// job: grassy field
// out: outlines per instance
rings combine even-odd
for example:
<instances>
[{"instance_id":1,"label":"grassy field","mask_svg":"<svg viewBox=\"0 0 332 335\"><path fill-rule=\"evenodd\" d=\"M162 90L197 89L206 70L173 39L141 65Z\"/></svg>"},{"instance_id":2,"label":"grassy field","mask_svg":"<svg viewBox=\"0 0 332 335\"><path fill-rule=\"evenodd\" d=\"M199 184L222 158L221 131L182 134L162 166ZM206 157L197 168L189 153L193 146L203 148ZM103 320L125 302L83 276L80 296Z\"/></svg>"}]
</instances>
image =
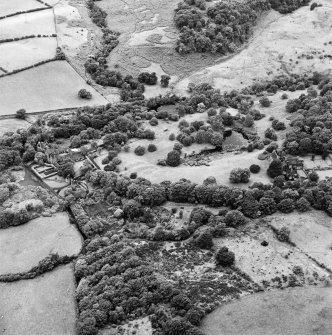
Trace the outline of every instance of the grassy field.
<instances>
[{"instance_id":1,"label":"grassy field","mask_svg":"<svg viewBox=\"0 0 332 335\"><path fill-rule=\"evenodd\" d=\"M0 308L0 332L5 335L24 335L28 334L39 335L75 335L76 309L74 294L75 290L73 268L71 264L60 267L54 270L32 280L22 280L17 282L0 284L0 297L1 301Z\"/></svg>"},{"instance_id":2,"label":"grassy field","mask_svg":"<svg viewBox=\"0 0 332 335\"><path fill-rule=\"evenodd\" d=\"M0 20L0 39L14 38L19 37L30 35L34 35L43 34L50 35L55 33L54 18L52 9L48 9L46 10L40 11L24 14L19 15Z\"/></svg>"},{"instance_id":3,"label":"grassy field","mask_svg":"<svg viewBox=\"0 0 332 335\"><path fill-rule=\"evenodd\" d=\"M312 211L305 213L299 213L295 212L287 215L287 216L277 213L270 217L269 220L270 224L279 229L283 226L287 227L291 230L290 237L291 241L295 243L297 247L320 263L322 263L332 271L332 235L331 218L326 213L319 211Z\"/></svg>"},{"instance_id":4,"label":"grassy field","mask_svg":"<svg viewBox=\"0 0 332 335\"><path fill-rule=\"evenodd\" d=\"M19 108L24 108L29 112L36 112L89 105L98 105L108 103L105 99L82 79L68 63L64 61L56 61L6 77L0 78L0 90L3 95L2 104L0 107L0 115L7 115L14 114ZM85 88L92 93L92 100L86 100L78 98L77 93L81 88Z\"/></svg>"},{"instance_id":5,"label":"grassy field","mask_svg":"<svg viewBox=\"0 0 332 335\"><path fill-rule=\"evenodd\" d=\"M33 65L41 61L50 59L54 57L55 55L57 45L56 38L52 37L48 38L35 38L22 40L14 42L4 43L0 44L0 66L9 72L17 69Z\"/></svg>"},{"instance_id":6,"label":"grassy field","mask_svg":"<svg viewBox=\"0 0 332 335\"><path fill-rule=\"evenodd\" d=\"M281 91L274 95L268 97L271 102L271 106L266 108L261 106L258 98L254 103L253 107L261 112L261 113L267 115L261 119L256 121L254 126L257 132L261 139L264 139L265 135L265 130L272 127L272 122L269 117L272 117L282 122L286 125L286 129L281 131L277 131L276 133L278 137L277 143L281 148L286 136L288 130L288 126L291 118L295 118L296 117L295 113L292 115L286 112L285 108L288 100L298 98L302 94L306 94L306 91L300 91L291 92L289 91L285 92ZM288 94L289 99L281 99L281 95L284 93Z\"/></svg>"},{"instance_id":7,"label":"grassy field","mask_svg":"<svg viewBox=\"0 0 332 335\"><path fill-rule=\"evenodd\" d=\"M259 293L249 296L244 297L239 300L220 307L204 319L201 329L206 335L282 335L330 335L332 331L332 287L305 287L301 288L294 288L281 291L274 291Z\"/></svg>"},{"instance_id":8,"label":"grassy field","mask_svg":"<svg viewBox=\"0 0 332 335\"><path fill-rule=\"evenodd\" d=\"M261 161L257 159L258 156L261 151L255 151L250 153L246 152L239 154L230 153L220 154L218 158L214 158L209 164L209 166L187 166L181 165L177 167L164 167L156 165L150 162L147 156L155 154L148 153L142 157L132 154L120 154L119 157L121 158L127 155L128 159L124 160L127 170L121 172L124 174L129 176L131 172L137 172L138 176L146 178L152 182L157 183L163 180L168 180L174 182L184 178L188 179L199 184L203 182L208 176L214 176L219 184L230 186L229 177L231 170L235 167L248 167L252 164L259 164L263 170L260 173L251 175L250 184L238 184L237 187L246 187L255 182L260 182L267 183L269 179L265 172L268 167L269 163L267 160ZM135 141L135 145L133 148L137 146Z\"/></svg>"},{"instance_id":9,"label":"grassy field","mask_svg":"<svg viewBox=\"0 0 332 335\"><path fill-rule=\"evenodd\" d=\"M30 270L33 266L37 265L39 261L46 257L51 253L57 253L62 256L65 255L71 256L79 253L81 246L81 237L75 226L70 224L67 213L58 213L50 217L41 217L33 220L23 225L0 230L0 274L16 273Z\"/></svg>"},{"instance_id":10,"label":"grassy field","mask_svg":"<svg viewBox=\"0 0 332 335\"><path fill-rule=\"evenodd\" d=\"M1 1L0 4L0 16L4 16L10 14L21 11L26 11L32 9L41 8L45 8L45 6L35 0L11 0L9 1Z\"/></svg>"},{"instance_id":11,"label":"grassy field","mask_svg":"<svg viewBox=\"0 0 332 335\"><path fill-rule=\"evenodd\" d=\"M261 151L247 152L237 153L233 152L227 153L219 153L215 155L209 156L209 166L204 165L198 166L191 166L181 165L177 167L161 166L157 165L158 160L167 158L167 153L171 151L176 141L169 141L169 135L173 133L176 135L179 133L178 122L159 120L158 126L151 126L146 122L145 127L155 132L155 140L152 141L143 139L130 141L130 152L121 152L118 156L122 162L120 166L121 173L128 176L133 172L137 172L138 176L146 178L156 183L162 180L178 181L179 179L184 178L200 183L209 176L214 176L218 183L229 185L229 174L232 169L239 166L248 167L252 164L259 164L263 170L259 173L251 176L251 183L260 181L268 183L269 179L265 172L269 164L268 160L260 161L257 157ZM210 149L215 147L209 144L201 144L193 143L191 146L182 148L182 158L186 154L188 155L194 152L197 154L204 149ZM157 151L151 153L146 151L145 156L138 156L134 153L134 149L140 145L146 148L149 143L154 143L157 147ZM202 121L206 122L208 119L207 113L197 113L195 114L187 115L183 118L190 123L194 121ZM225 146L227 150L228 140L225 140Z\"/></svg>"}]
</instances>

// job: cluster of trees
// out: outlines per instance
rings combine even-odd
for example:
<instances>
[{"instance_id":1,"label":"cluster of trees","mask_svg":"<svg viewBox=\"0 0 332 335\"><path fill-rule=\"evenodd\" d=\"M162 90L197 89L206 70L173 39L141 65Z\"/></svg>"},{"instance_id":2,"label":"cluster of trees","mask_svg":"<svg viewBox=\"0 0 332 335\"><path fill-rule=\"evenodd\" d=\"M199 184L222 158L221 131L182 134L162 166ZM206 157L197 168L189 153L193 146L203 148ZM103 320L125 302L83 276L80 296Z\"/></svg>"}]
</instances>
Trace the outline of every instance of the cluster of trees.
<instances>
[{"instance_id":1,"label":"cluster of trees","mask_svg":"<svg viewBox=\"0 0 332 335\"><path fill-rule=\"evenodd\" d=\"M0 227L1 229L19 225L24 224L33 219L39 217L45 208L46 207L53 210L62 210L64 203L58 201L56 197L52 196L48 191L39 187L33 189L34 198L41 201L35 202L28 202L25 207L21 208L11 207L12 208L2 207L1 205L12 196L18 193L24 192L20 186L16 183L4 179L4 182L0 181Z\"/></svg>"},{"instance_id":2,"label":"cluster of trees","mask_svg":"<svg viewBox=\"0 0 332 335\"><path fill-rule=\"evenodd\" d=\"M233 187L219 186L216 184L198 185L187 180L183 179L178 182L173 183L166 181L159 184L154 184L142 178L131 179L117 176L117 174L100 171L91 171L86 176L87 181L92 183L95 187L102 187L108 190L105 194L105 200L111 192L118 196L134 200L142 206L158 206L162 204L166 201L170 201L182 203L195 203L204 204L215 207L227 206L231 208L240 210L245 216L252 217L271 214L278 209L287 213L290 201L294 206L292 207L297 209L298 203L303 197L308 201L311 206L317 209L324 210L330 215L332 215L332 180L324 180L319 182L311 180L301 181L299 180L286 182L284 176L278 174L275 179L274 184L263 185L262 183L254 183L249 190L245 190ZM286 199L286 202L281 202Z\"/></svg>"},{"instance_id":3,"label":"cluster of trees","mask_svg":"<svg viewBox=\"0 0 332 335\"><path fill-rule=\"evenodd\" d=\"M106 21L107 13L94 3L94 2L98 0L90 0L87 2L87 6L90 11L89 15L94 23L98 26L102 28L108 27Z\"/></svg>"},{"instance_id":4,"label":"cluster of trees","mask_svg":"<svg viewBox=\"0 0 332 335\"><path fill-rule=\"evenodd\" d=\"M246 168L244 169L240 168L236 168L231 171L229 179L231 183L247 183L249 182L250 174L250 170Z\"/></svg>"},{"instance_id":5,"label":"cluster of trees","mask_svg":"<svg viewBox=\"0 0 332 335\"><path fill-rule=\"evenodd\" d=\"M176 25L180 30L179 38L177 42L176 50L182 54L193 52L206 52L226 54L235 52L237 48L247 41L250 36L258 18L260 13L270 9L271 7L283 14L292 12L302 6L308 5L311 0L253 0L247 3L222 1L212 5L206 11L206 6L205 1L196 1L186 0L179 3L174 16L174 20Z\"/></svg>"},{"instance_id":6,"label":"cluster of trees","mask_svg":"<svg viewBox=\"0 0 332 335\"><path fill-rule=\"evenodd\" d=\"M90 93L88 90L87 90L83 88L84 89L80 89L78 92L78 97L84 99L91 99L92 97L91 91Z\"/></svg>"},{"instance_id":7,"label":"cluster of trees","mask_svg":"<svg viewBox=\"0 0 332 335\"><path fill-rule=\"evenodd\" d=\"M21 119L26 119L26 111L25 109L21 109L17 111L16 110L15 116L16 118Z\"/></svg>"},{"instance_id":8,"label":"cluster of trees","mask_svg":"<svg viewBox=\"0 0 332 335\"><path fill-rule=\"evenodd\" d=\"M67 178L73 178L75 175L74 166L74 162L68 155L63 157L59 156L57 159L56 164L55 164L58 170L58 175Z\"/></svg>"},{"instance_id":9,"label":"cluster of trees","mask_svg":"<svg viewBox=\"0 0 332 335\"><path fill-rule=\"evenodd\" d=\"M98 234L101 234L105 232L107 228L109 228L111 222L110 221L103 220L99 218L90 218L82 206L77 200L79 200L79 196L81 195L85 197L87 194L77 194L78 199L72 196L71 198L67 196L66 199L67 201L72 202L70 209L75 218L78 227L80 231L85 238L91 238Z\"/></svg>"},{"instance_id":10,"label":"cluster of trees","mask_svg":"<svg viewBox=\"0 0 332 335\"><path fill-rule=\"evenodd\" d=\"M281 130L285 130L286 128L285 123L276 119L275 118L272 122L272 128L277 131Z\"/></svg>"},{"instance_id":11,"label":"cluster of trees","mask_svg":"<svg viewBox=\"0 0 332 335\"><path fill-rule=\"evenodd\" d=\"M265 96L263 97L259 100L260 105L264 107L269 107L271 104L271 102L268 97Z\"/></svg>"},{"instance_id":12,"label":"cluster of trees","mask_svg":"<svg viewBox=\"0 0 332 335\"><path fill-rule=\"evenodd\" d=\"M317 72L315 72L311 75L306 74L302 75L292 74L290 76L282 75L278 76L271 80L264 82L259 82L255 83L251 86L245 88L241 90L241 94L246 94L257 95L263 92L266 92L275 94L278 90L289 91L293 92L297 90L303 90L313 85L318 85L323 79L324 81L324 76ZM287 98L287 95L284 97Z\"/></svg>"},{"instance_id":13,"label":"cluster of trees","mask_svg":"<svg viewBox=\"0 0 332 335\"><path fill-rule=\"evenodd\" d=\"M168 87L170 79L171 79L171 77L167 75L161 75L160 83L163 88Z\"/></svg>"},{"instance_id":14,"label":"cluster of trees","mask_svg":"<svg viewBox=\"0 0 332 335\"><path fill-rule=\"evenodd\" d=\"M177 141L178 141L185 146L189 146L194 143L202 144L206 143L221 148L224 140L224 131L225 127L233 125L235 120L240 121L238 118L233 117L225 111L225 108L221 108L218 115L216 109L212 107L206 110L202 103L199 103L196 107L198 111L207 111L208 117L207 125L202 121L194 121L189 124L185 119L181 120L179 124L180 132L176 137ZM181 108L183 105L180 107L178 104L177 109Z\"/></svg>"},{"instance_id":15,"label":"cluster of trees","mask_svg":"<svg viewBox=\"0 0 332 335\"><path fill-rule=\"evenodd\" d=\"M184 54L192 52L206 52L226 54L235 52L238 47L248 40L253 26L255 25L259 12L270 8L269 3L265 0L255 0L248 3L230 2L218 2L210 7L204 12L190 6L195 3L190 1L180 2L175 12L174 20L176 25L180 29L180 33L176 48L179 53ZM205 5L199 5L199 9L205 9Z\"/></svg>"},{"instance_id":16,"label":"cluster of trees","mask_svg":"<svg viewBox=\"0 0 332 335\"><path fill-rule=\"evenodd\" d=\"M291 130L286 135L286 139L284 143L284 148L289 154L296 155L301 155L309 153L319 154L325 157L332 152L332 142L331 138L332 134L332 116L331 112L332 94L332 86L330 82L325 82L319 86L321 89L319 97L314 97L311 93L303 94L297 99L288 100L286 107L286 111L289 113L297 113L300 115L290 122Z\"/></svg>"},{"instance_id":17,"label":"cluster of trees","mask_svg":"<svg viewBox=\"0 0 332 335\"><path fill-rule=\"evenodd\" d=\"M143 72L139 74L138 79L139 82L142 83L149 85L154 85L156 84L158 79L155 72L150 73L148 72Z\"/></svg>"},{"instance_id":18,"label":"cluster of trees","mask_svg":"<svg viewBox=\"0 0 332 335\"><path fill-rule=\"evenodd\" d=\"M174 231L164 231L163 238L160 240L173 240L186 239L192 235L194 236L194 241L200 248L209 249L213 246L212 237L221 237L227 235L227 227L235 228L240 226L246 224L247 220L242 212L238 210L229 210L225 209L221 210L215 215L210 211L202 207L195 207L190 214L189 222L186 228L187 235L183 232L174 237ZM197 231L200 227L204 226L204 228L200 229L200 233L197 236Z\"/></svg>"},{"instance_id":19,"label":"cluster of trees","mask_svg":"<svg viewBox=\"0 0 332 335\"><path fill-rule=\"evenodd\" d=\"M89 0L87 4L92 21L98 26L102 28L103 34L100 50L95 54L93 58L88 58L84 65L86 70L97 84L104 86L116 87L121 89L121 99L125 101L144 100L143 91L144 93L144 85L136 80L131 76L123 77L121 73L117 71L109 71L107 64L107 58L111 51L117 46L119 42L118 38L120 34L109 29L106 21L107 13L95 4L95 0Z\"/></svg>"},{"instance_id":20,"label":"cluster of trees","mask_svg":"<svg viewBox=\"0 0 332 335\"><path fill-rule=\"evenodd\" d=\"M188 296L172 283L158 279L152 266L144 255L144 249L150 249L150 246L138 245L128 240L123 239L114 232L108 232L102 237L97 237L87 240L84 248L75 265L75 274L77 281L82 283L78 287L76 296L79 310L78 335L97 334L98 330L109 324L117 325L134 318L138 318L150 315L153 324L153 328L163 334L176 335L184 329L188 335L201 334L194 325L198 325L205 312L193 304Z\"/></svg>"},{"instance_id":21,"label":"cluster of trees","mask_svg":"<svg viewBox=\"0 0 332 335\"><path fill-rule=\"evenodd\" d=\"M166 163L168 166L175 167L179 166L181 163L181 151L179 150L172 150L167 154Z\"/></svg>"},{"instance_id":22,"label":"cluster of trees","mask_svg":"<svg viewBox=\"0 0 332 335\"><path fill-rule=\"evenodd\" d=\"M0 171L3 171L8 168L12 166L20 165L22 161L20 155L20 151L17 149L19 148L15 149L12 147L8 145L9 146L0 144ZM1 140L0 143L2 142Z\"/></svg>"},{"instance_id":23,"label":"cluster of trees","mask_svg":"<svg viewBox=\"0 0 332 335\"><path fill-rule=\"evenodd\" d=\"M272 8L276 10L282 14L285 14L290 13L303 6L307 6L310 2L310 0L269 0L270 3Z\"/></svg>"}]
</instances>

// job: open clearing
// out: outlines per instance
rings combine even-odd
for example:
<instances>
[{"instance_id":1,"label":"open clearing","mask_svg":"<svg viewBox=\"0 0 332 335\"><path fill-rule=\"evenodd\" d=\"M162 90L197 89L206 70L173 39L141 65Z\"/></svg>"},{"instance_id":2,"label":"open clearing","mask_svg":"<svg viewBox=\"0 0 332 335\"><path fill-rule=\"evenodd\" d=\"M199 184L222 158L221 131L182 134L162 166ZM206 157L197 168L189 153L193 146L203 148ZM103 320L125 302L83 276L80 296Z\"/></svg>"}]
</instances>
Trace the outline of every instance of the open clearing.
<instances>
[{"instance_id":1,"label":"open clearing","mask_svg":"<svg viewBox=\"0 0 332 335\"><path fill-rule=\"evenodd\" d=\"M326 213L319 211L312 211L304 213L298 213L296 212L285 215L280 213L276 213L268 218L271 225L279 229L284 226L288 227L291 231L290 236L291 241L296 244L297 247L317 261L323 264L331 270L332 270L332 233L331 218Z\"/></svg>"},{"instance_id":2,"label":"open clearing","mask_svg":"<svg viewBox=\"0 0 332 335\"><path fill-rule=\"evenodd\" d=\"M4 120L0 120L0 136L3 136L4 133L9 132L15 132L19 129L25 129L32 125L31 124L24 120L16 119L2 119Z\"/></svg>"},{"instance_id":3,"label":"open clearing","mask_svg":"<svg viewBox=\"0 0 332 335\"><path fill-rule=\"evenodd\" d=\"M101 331L101 335L118 335L120 331L121 333L125 335L129 335L133 334L138 335L152 335L153 333L151 322L148 316L143 318L137 319L133 321L131 321L127 324L120 326L122 328L122 332L119 329L119 327L113 328L106 328L102 330Z\"/></svg>"},{"instance_id":4,"label":"open clearing","mask_svg":"<svg viewBox=\"0 0 332 335\"><path fill-rule=\"evenodd\" d=\"M14 38L26 36L31 35L39 35L37 34L48 35L54 34L56 33L55 29L53 12L52 9L45 10L29 13L19 15L0 20L0 39Z\"/></svg>"},{"instance_id":5,"label":"open clearing","mask_svg":"<svg viewBox=\"0 0 332 335\"><path fill-rule=\"evenodd\" d=\"M0 3L0 17L3 16L21 11L25 11L38 8L45 8L45 5L44 5L40 3L35 0L12 0L8 1L4 0Z\"/></svg>"},{"instance_id":6,"label":"open clearing","mask_svg":"<svg viewBox=\"0 0 332 335\"><path fill-rule=\"evenodd\" d=\"M281 282L272 280L278 276L281 280L283 276L292 275L294 266L299 266L304 270L304 275L300 278L302 283L311 283L317 275L321 278L325 278L329 274L323 270L311 260L303 253L286 243L281 242L276 239L271 229L265 228L260 228L256 226L252 234L239 235L216 239L215 241L218 246L227 246L230 250L234 251L236 256L235 265L251 277L257 283L261 285L264 281L268 281L270 286L274 286L278 287L287 285L287 280ZM267 241L269 246L261 246L262 241Z\"/></svg>"},{"instance_id":7,"label":"open clearing","mask_svg":"<svg viewBox=\"0 0 332 335\"><path fill-rule=\"evenodd\" d=\"M240 89L251 84L255 80L270 79L279 74L296 73L304 73L308 71L331 71L331 60L320 56L332 54L332 45L327 43L331 40L330 27L332 16L332 9L331 2L327 0L319 1L323 6L311 11L305 6L287 15L282 15L272 10L262 18L256 27L255 31L246 48L236 55L203 70L199 71L179 82L176 87L176 92L184 92L190 82L196 83L207 82L222 90ZM313 59L307 59L307 56L313 56ZM304 57L298 59L303 53Z\"/></svg>"},{"instance_id":8,"label":"open clearing","mask_svg":"<svg viewBox=\"0 0 332 335\"><path fill-rule=\"evenodd\" d=\"M133 172L137 172L138 176L146 178L152 182L157 183L161 180L177 181L182 178L185 178L200 183L209 176L214 176L218 183L229 185L229 175L232 169L239 166L248 167L252 164L259 164L263 170L260 173L251 175L250 183L257 182L268 182L269 179L265 172L269 164L268 160L260 161L257 157L263 151L243 152L216 153L209 156L210 161L208 166L204 165L198 166L191 166L181 165L177 167L161 166L156 163L161 159L166 159L167 153L171 151L176 141L169 140L169 135L173 133L176 135L179 133L178 122L159 120L158 126L150 126L147 122L145 128L150 129L155 132L155 138L153 141L142 139L130 141L130 152L121 152L118 156L122 162L120 166L121 173L128 176ZM194 143L190 146L182 148L183 156L193 153L197 154L204 149L210 149L215 148L209 144L200 144ZM151 153L147 151L143 156L138 156L134 153L134 149L140 145L146 148L150 142L157 146L157 151ZM202 121L206 122L208 119L207 112L203 113L189 114L179 120L185 119L189 123L195 121ZM226 150L228 146L227 137L224 145Z\"/></svg>"},{"instance_id":9,"label":"open clearing","mask_svg":"<svg viewBox=\"0 0 332 335\"><path fill-rule=\"evenodd\" d=\"M286 112L285 108L288 100L298 98L302 94L308 93L304 90L295 91L295 92L285 91L278 92L278 93L268 97L271 102L270 106L266 108L261 106L258 98L254 103L253 107L261 112L261 113L267 115L263 118L255 121L254 126L257 132L261 139L265 139L265 133L266 129L272 127L272 122L269 117L271 117L282 122L286 125L286 129L281 131L276 131L278 138L277 142L280 148L284 142L290 121L298 115L295 113L291 114ZM281 99L281 95L285 92L288 96L288 99Z\"/></svg>"},{"instance_id":10,"label":"open clearing","mask_svg":"<svg viewBox=\"0 0 332 335\"><path fill-rule=\"evenodd\" d=\"M29 112L39 112L67 108L79 107L87 105L96 105L105 104L109 102L83 80L67 62L63 61L54 61L19 73L1 78L0 83L0 90L2 93L2 104L0 108L0 115L7 115L14 114L19 108L24 108ZM92 100L86 100L78 98L77 93L81 88L85 88L92 93Z\"/></svg>"},{"instance_id":11,"label":"open clearing","mask_svg":"<svg viewBox=\"0 0 332 335\"><path fill-rule=\"evenodd\" d=\"M220 307L206 317L203 321L201 328L207 335L279 335L283 334L292 335L330 335L332 331L332 287L305 287L299 288L286 289L282 291L274 291L259 293L244 297L239 300Z\"/></svg>"},{"instance_id":12,"label":"open clearing","mask_svg":"<svg viewBox=\"0 0 332 335\"><path fill-rule=\"evenodd\" d=\"M267 160L261 161L257 159L258 155L263 151L255 151L250 153L246 152L243 152L239 154L230 153L220 154L220 157L210 162L208 166L187 166L181 165L177 167L165 167L156 165L150 162L149 153L148 153L143 156L130 155L131 159L130 159L124 163L128 170L120 171L125 175L129 176L131 172L137 172L139 177L147 178L149 180L154 183L158 183L162 180L168 180L174 182L184 178L188 179L198 184L202 183L207 177L212 176L216 178L217 182L221 185L235 185L229 183L229 177L231 170L235 167L248 167L252 164L259 164L261 167L261 172L257 174L252 174L248 184L236 184L237 187L246 187L255 182L261 182L265 183L269 181L269 178L265 172L268 167L269 163ZM119 155L120 158L124 157L125 153Z\"/></svg>"},{"instance_id":13,"label":"open clearing","mask_svg":"<svg viewBox=\"0 0 332 335\"><path fill-rule=\"evenodd\" d=\"M57 45L56 38L52 37L47 38L36 38L26 39L18 41L0 44L0 66L10 72L17 69L33 65L41 61L50 59L54 58L56 50Z\"/></svg>"},{"instance_id":14,"label":"open clearing","mask_svg":"<svg viewBox=\"0 0 332 335\"><path fill-rule=\"evenodd\" d=\"M77 49L83 44L87 42L88 36L88 29L82 26L82 21L78 9L74 7L69 5L69 1L60 1L54 8L54 13L56 17L57 31L58 36L59 44L66 54L68 56L75 56L78 51Z\"/></svg>"},{"instance_id":15,"label":"open clearing","mask_svg":"<svg viewBox=\"0 0 332 335\"><path fill-rule=\"evenodd\" d=\"M24 335L28 334L39 335L76 335L75 325L76 321L76 308L74 296L75 291L73 267L71 263L31 280L22 280L17 282L7 283L0 283L0 297L1 301L0 308L0 332L5 335Z\"/></svg>"},{"instance_id":16,"label":"open clearing","mask_svg":"<svg viewBox=\"0 0 332 335\"><path fill-rule=\"evenodd\" d=\"M0 230L0 274L16 273L30 270L34 266L40 261L52 253L57 253L61 256L67 255L70 256L78 254L81 248L81 237L75 226L69 223L69 218L67 213L57 213L51 217L41 217L33 220L23 225Z\"/></svg>"}]
</instances>

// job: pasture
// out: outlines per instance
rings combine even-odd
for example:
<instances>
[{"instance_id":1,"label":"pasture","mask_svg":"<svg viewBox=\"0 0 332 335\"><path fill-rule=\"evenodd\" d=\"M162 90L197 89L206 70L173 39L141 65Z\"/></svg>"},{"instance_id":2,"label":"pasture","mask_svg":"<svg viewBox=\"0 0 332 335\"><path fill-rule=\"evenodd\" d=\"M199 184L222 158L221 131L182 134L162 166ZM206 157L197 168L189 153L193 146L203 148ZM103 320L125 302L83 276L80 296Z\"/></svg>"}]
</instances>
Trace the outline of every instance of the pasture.
<instances>
[{"instance_id":1,"label":"pasture","mask_svg":"<svg viewBox=\"0 0 332 335\"><path fill-rule=\"evenodd\" d=\"M221 306L213 312L203 319L203 323L200 329L207 335L272 335L279 335L283 334L292 335L328 335L332 333L332 286L328 287L314 287L292 288L259 293L244 297L236 301Z\"/></svg>"},{"instance_id":2,"label":"pasture","mask_svg":"<svg viewBox=\"0 0 332 335\"><path fill-rule=\"evenodd\" d=\"M4 77L0 79L0 90L3 94L2 103L0 107L0 115L10 115L15 113L18 109L25 108L28 113L46 111L67 108L81 107L87 105L98 105L107 103L107 100L103 97L83 80L75 70L65 61L55 61L16 74ZM80 99L77 94L81 88L85 88L92 93L92 99L88 100Z\"/></svg>"},{"instance_id":3,"label":"pasture","mask_svg":"<svg viewBox=\"0 0 332 335\"><path fill-rule=\"evenodd\" d=\"M73 268L72 264L68 264L31 280L25 280L9 283L0 283L0 297L1 301L0 310L0 330L3 335L23 335L27 334L40 335L76 335L76 308L74 295L75 291Z\"/></svg>"},{"instance_id":4,"label":"pasture","mask_svg":"<svg viewBox=\"0 0 332 335\"><path fill-rule=\"evenodd\" d=\"M40 3L35 0L12 0L8 1L1 1L0 4L0 17L3 16L15 13L21 11L25 11L33 9L41 8L45 8L46 6Z\"/></svg>"},{"instance_id":5,"label":"pasture","mask_svg":"<svg viewBox=\"0 0 332 335\"><path fill-rule=\"evenodd\" d=\"M54 58L56 50L57 45L56 38L52 37L46 38L36 38L26 39L18 41L5 43L0 43L0 66L9 72L18 69L30 66L42 61Z\"/></svg>"},{"instance_id":6,"label":"pasture","mask_svg":"<svg viewBox=\"0 0 332 335\"><path fill-rule=\"evenodd\" d=\"M57 213L50 217L40 217L30 221L23 225L0 230L0 274L16 273L30 270L34 266L40 261L52 253L57 253L61 256L67 255L70 256L78 254L81 248L81 237L75 226L70 224L68 215L65 213Z\"/></svg>"},{"instance_id":7,"label":"pasture","mask_svg":"<svg viewBox=\"0 0 332 335\"><path fill-rule=\"evenodd\" d=\"M40 35L51 35L56 33L55 29L53 12L51 8L46 10L38 11L30 13L26 13L11 17L0 20L0 40L4 39L15 38L19 38L25 36L42 34Z\"/></svg>"}]
</instances>

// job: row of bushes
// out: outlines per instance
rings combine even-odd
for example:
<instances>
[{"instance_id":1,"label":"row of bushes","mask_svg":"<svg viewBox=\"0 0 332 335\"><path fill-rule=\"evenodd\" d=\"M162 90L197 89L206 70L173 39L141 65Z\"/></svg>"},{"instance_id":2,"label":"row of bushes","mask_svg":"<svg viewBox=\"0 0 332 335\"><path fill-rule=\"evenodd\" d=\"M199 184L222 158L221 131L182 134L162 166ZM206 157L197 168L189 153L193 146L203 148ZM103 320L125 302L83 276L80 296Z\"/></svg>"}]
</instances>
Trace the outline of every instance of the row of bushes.
<instances>
[{"instance_id":1,"label":"row of bushes","mask_svg":"<svg viewBox=\"0 0 332 335\"><path fill-rule=\"evenodd\" d=\"M58 60L56 57L51 59L41 61L32 65L17 69L14 70L0 75L0 78L15 74L29 69L35 68L42 65Z\"/></svg>"},{"instance_id":2,"label":"row of bushes","mask_svg":"<svg viewBox=\"0 0 332 335\"><path fill-rule=\"evenodd\" d=\"M36 38L49 37L57 37L57 34L47 35L42 35L38 34L40 35L29 35L21 37L12 38L2 39L1 38L0 43L5 43L18 41L26 39Z\"/></svg>"},{"instance_id":3,"label":"row of bushes","mask_svg":"<svg viewBox=\"0 0 332 335\"><path fill-rule=\"evenodd\" d=\"M25 14L38 11L49 9L50 5L49 7L43 7L31 9L24 11L20 11L13 13L8 14L4 16L0 16L0 20L10 17L22 14Z\"/></svg>"},{"instance_id":4,"label":"row of bushes","mask_svg":"<svg viewBox=\"0 0 332 335\"><path fill-rule=\"evenodd\" d=\"M0 275L0 282L12 282L21 280L32 279L43 274L52 270L57 266L70 263L76 257L72 256L59 256L56 252L55 254L51 254L42 260L35 266L31 269L27 271L13 274L6 274Z\"/></svg>"},{"instance_id":5,"label":"row of bushes","mask_svg":"<svg viewBox=\"0 0 332 335\"><path fill-rule=\"evenodd\" d=\"M41 0L35 0L42 4L50 8L51 8L53 7L46 2Z\"/></svg>"},{"instance_id":6,"label":"row of bushes","mask_svg":"<svg viewBox=\"0 0 332 335\"><path fill-rule=\"evenodd\" d=\"M324 80L325 80L325 76L315 71L312 75L306 74L303 75L293 74L289 76L281 75L276 77L271 80L258 82L252 85L241 90L241 94L248 94L252 95L259 94L265 91L269 93L275 94L279 90L289 91L293 92L297 90L303 90L313 85L317 85Z\"/></svg>"},{"instance_id":7,"label":"row of bushes","mask_svg":"<svg viewBox=\"0 0 332 335\"><path fill-rule=\"evenodd\" d=\"M291 203L294 210L297 201L303 196L315 209L325 210L328 214L332 215L332 182L324 180L318 183L312 180L302 181L286 182L283 176L279 176L275 178L275 185L264 185L260 183L255 183L251 186L251 190L245 190L237 188L231 188L214 184L204 185L198 185L189 181L184 179L178 182L173 183L165 181L159 184L152 184L147 180L140 178L133 180L123 177L119 177L114 173L110 173L102 171L91 171L86 176L86 180L94 185L105 189L105 200L111 192L118 196L136 200L139 203L144 206L157 206L162 205L165 201L197 203L216 207L227 206L233 209L240 209L247 217L254 217L271 214L268 206L260 206L260 201L265 201L271 204L272 208L277 208L281 202L280 210L286 212L283 208L284 203Z\"/></svg>"}]
</instances>

